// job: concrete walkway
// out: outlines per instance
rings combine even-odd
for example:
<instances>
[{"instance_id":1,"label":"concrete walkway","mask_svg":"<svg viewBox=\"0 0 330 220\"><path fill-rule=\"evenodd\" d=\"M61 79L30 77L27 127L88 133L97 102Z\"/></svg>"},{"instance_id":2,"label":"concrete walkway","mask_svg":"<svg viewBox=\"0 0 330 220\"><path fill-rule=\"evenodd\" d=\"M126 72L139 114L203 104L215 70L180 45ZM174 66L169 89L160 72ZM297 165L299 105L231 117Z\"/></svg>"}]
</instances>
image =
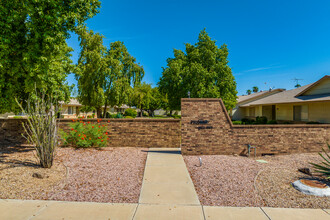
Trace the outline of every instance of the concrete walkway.
<instances>
[{"instance_id":1,"label":"concrete walkway","mask_svg":"<svg viewBox=\"0 0 330 220\"><path fill-rule=\"evenodd\" d=\"M15 219L22 220L51 219L94 220L102 219L109 220L190 220L207 220L230 219L234 220L247 219L251 219L256 220L260 219L285 220L301 220L305 219L312 220L325 220L330 219L330 209L326 210L318 209L292 209L256 207L219 207L201 206L193 184L191 180L185 164L181 155L180 149L155 149L149 149L143 181L139 202L138 204L116 204L102 203L80 202L37 201L19 200L0 200L0 219Z\"/></svg>"}]
</instances>

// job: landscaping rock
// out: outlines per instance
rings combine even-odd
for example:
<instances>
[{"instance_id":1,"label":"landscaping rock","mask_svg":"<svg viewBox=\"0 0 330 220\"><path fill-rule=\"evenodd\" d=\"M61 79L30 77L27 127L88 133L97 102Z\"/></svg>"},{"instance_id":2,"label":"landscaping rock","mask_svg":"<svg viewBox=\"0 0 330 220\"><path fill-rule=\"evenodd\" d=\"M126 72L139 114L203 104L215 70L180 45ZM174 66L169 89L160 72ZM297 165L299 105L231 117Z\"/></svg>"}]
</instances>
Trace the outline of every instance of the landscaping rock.
<instances>
[{"instance_id":1,"label":"landscaping rock","mask_svg":"<svg viewBox=\"0 0 330 220\"><path fill-rule=\"evenodd\" d=\"M305 174L312 176L311 172L309 168L299 168L298 171Z\"/></svg>"},{"instance_id":2,"label":"landscaping rock","mask_svg":"<svg viewBox=\"0 0 330 220\"><path fill-rule=\"evenodd\" d=\"M322 182L317 180L312 180L303 179L293 182L292 184L294 188L303 193L309 195L319 196L323 197L326 196L330 196L330 187L326 184Z\"/></svg>"},{"instance_id":3,"label":"landscaping rock","mask_svg":"<svg viewBox=\"0 0 330 220\"><path fill-rule=\"evenodd\" d=\"M43 174L38 173L34 173L33 172L32 177L40 179L44 179L45 177L45 175Z\"/></svg>"}]
</instances>

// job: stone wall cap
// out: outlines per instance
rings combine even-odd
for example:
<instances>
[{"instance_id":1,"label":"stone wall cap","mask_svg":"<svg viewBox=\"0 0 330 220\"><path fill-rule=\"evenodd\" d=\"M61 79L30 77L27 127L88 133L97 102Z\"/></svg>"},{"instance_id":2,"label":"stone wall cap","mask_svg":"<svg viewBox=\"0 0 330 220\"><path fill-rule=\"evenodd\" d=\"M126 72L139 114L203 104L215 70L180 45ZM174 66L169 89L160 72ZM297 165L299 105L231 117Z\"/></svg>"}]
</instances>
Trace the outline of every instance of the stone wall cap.
<instances>
[{"instance_id":1,"label":"stone wall cap","mask_svg":"<svg viewBox=\"0 0 330 220\"><path fill-rule=\"evenodd\" d=\"M258 125L233 125L232 128L268 128L323 128L321 127L329 128L330 126L330 124L260 124Z\"/></svg>"}]
</instances>

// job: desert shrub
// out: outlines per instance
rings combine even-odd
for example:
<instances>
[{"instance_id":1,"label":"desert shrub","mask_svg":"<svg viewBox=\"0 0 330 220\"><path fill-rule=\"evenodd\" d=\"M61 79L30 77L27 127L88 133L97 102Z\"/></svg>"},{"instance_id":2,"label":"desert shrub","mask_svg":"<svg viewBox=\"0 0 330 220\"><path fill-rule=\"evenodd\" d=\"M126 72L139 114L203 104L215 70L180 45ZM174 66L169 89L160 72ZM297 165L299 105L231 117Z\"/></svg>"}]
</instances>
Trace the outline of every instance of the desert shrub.
<instances>
[{"instance_id":1,"label":"desert shrub","mask_svg":"<svg viewBox=\"0 0 330 220\"><path fill-rule=\"evenodd\" d=\"M59 108L52 103L58 103L50 96L46 96L45 93L39 94L36 91L35 94L31 94L27 102L27 107L25 111L22 106L16 99L16 101L19 106L24 114L27 115L27 122L22 124L25 132L23 136L27 139L28 143L32 144L36 152L36 156L39 161L41 167L46 168L50 168L53 164L55 154L55 150L58 144L57 137L58 126L56 122L56 115L55 109Z\"/></svg>"},{"instance_id":2,"label":"desert shrub","mask_svg":"<svg viewBox=\"0 0 330 220\"><path fill-rule=\"evenodd\" d=\"M242 121L233 121L231 122L235 125L241 125L242 123Z\"/></svg>"},{"instance_id":3,"label":"desert shrub","mask_svg":"<svg viewBox=\"0 0 330 220\"><path fill-rule=\"evenodd\" d=\"M324 154L324 155L321 153L318 154L322 157L323 160L324 161L319 164L311 163L311 164L316 172L323 174L326 177L324 178L330 179L330 153L326 152L322 147L322 150ZM328 144L327 143L328 151L330 151L330 145Z\"/></svg>"},{"instance_id":4,"label":"desert shrub","mask_svg":"<svg viewBox=\"0 0 330 220\"><path fill-rule=\"evenodd\" d=\"M256 119L256 124L266 124L267 122L267 117L263 116L257 116Z\"/></svg>"},{"instance_id":5,"label":"desert shrub","mask_svg":"<svg viewBox=\"0 0 330 220\"><path fill-rule=\"evenodd\" d=\"M105 125L97 124L93 124L89 122L79 121L77 121L77 122L69 124L70 130L69 132L61 131L61 137L64 141L64 145L67 145L80 148L93 147L104 147L107 145L108 135L107 137L108 133L106 130ZM98 122L100 122L99 119Z\"/></svg>"},{"instance_id":6,"label":"desert shrub","mask_svg":"<svg viewBox=\"0 0 330 220\"><path fill-rule=\"evenodd\" d=\"M137 111L135 109L129 108L125 110L124 116L129 116L133 118L137 117Z\"/></svg>"},{"instance_id":7,"label":"desert shrub","mask_svg":"<svg viewBox=\"0 0 330 220\"><path fill-rule=\"evenodd\" d=\"M268 124L278 124L276 120L271 120L266 123Z\"/></svg>"}]
</instances>

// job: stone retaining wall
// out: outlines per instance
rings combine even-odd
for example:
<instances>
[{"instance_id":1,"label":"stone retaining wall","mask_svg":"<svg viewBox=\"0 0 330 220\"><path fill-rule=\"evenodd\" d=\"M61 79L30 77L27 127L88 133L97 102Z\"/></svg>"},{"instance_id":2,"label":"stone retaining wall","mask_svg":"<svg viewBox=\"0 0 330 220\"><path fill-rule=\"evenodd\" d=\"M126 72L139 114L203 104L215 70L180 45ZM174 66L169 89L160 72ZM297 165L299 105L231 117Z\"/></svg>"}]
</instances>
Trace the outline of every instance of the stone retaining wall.
<instances>
[{"instance_id":1,"label":"stone retaining wall","mask_svg":"<svg viewBox=\"0 0 330 220\"><path fill-rule=\"evenodd\" d=\"M180 147L180 140L181 136L180 123L180 119L103 119L99 124L106 125L109 136L108 146L115 147L164 147L168 148L173 147L177 148ZM22 127L22 122L27 121L23 119L0 119L0 144L13 145L18 145L25 144L26 142L22 135L24 131ZM64 130L69 129L68 124L72 123L71 119L61 119L59 123L59 127ZM85 119L85 121L89 121L92 123L97 123L97 119Z\"/></svg>"},{"instance_id":2,"label":"stone retaining wall","mask_svg":"<svg viewBox=\"0 0 330 220\"><path fill-rule=\"evenodd\" d=\"M233 125L221 99L182 99L182 115L181 120L182 142L181 148L183 154L193 155L206 154L234 154L247 155L247 144L257 148L257 155L268 154L278 154L308 152L317 152L321 151L322 147L326 147L326 142L330 140L330 124L324 124L284 125Z\"/></svg>"}]
</instances>

